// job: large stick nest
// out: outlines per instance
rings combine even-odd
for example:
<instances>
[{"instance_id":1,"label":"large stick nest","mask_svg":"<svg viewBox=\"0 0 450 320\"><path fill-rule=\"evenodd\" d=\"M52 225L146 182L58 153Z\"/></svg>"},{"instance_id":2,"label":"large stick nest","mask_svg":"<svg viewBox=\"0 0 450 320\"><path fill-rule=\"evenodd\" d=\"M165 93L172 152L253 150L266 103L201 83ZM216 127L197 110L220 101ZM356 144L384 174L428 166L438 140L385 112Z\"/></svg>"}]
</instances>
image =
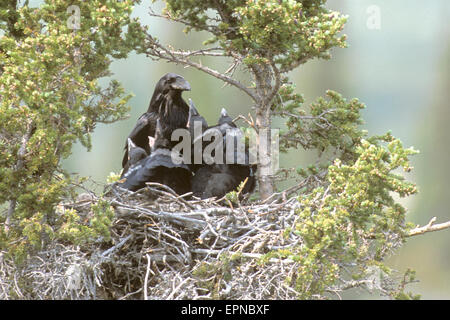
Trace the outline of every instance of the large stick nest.
<instances>
[{"instance_id":1,"label":"large stick nest","mask_svg":"<svg viewBox=\"0 0 450 320\"><path fill-rule=\"evenodd\" d=\"M293 234L283 235L287 227L295 225L297 216L294 211L298 205L296 199L286 200L279 203L251 205L243 203L232 204L225 200L188 200L175 194L165 186L154 184L145 189L135 193L124 190L111 192L109 200L116 213L111 230L112 238L110 242L101 241L97 244L81 247L60 243L52 243L45 250L30 258L25 267L18 271L8 270L8 264L2 261L0 271L1 279L0 298L47 299L295 299L299 294L286 283L287 277L292 276L298 267L292 260L270 259L262 265L259 260L270 251L299 244L299 238ZM67 204L63 207L76 209L80 214L89 214L91 205L98 200L93 195L87 200Z\"/></svg>"}]
</instances>

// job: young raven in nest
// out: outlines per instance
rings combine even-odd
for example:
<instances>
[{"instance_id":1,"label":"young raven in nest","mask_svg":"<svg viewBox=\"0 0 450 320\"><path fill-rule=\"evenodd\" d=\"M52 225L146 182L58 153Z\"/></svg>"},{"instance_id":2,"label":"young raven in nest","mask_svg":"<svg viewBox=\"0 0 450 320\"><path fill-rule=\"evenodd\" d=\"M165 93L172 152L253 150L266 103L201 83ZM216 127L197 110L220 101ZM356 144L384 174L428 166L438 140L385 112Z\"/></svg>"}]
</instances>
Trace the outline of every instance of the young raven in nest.
<instances>
[{"instance_id":1,"label":"young raven in nest","mask_svg":"<svg viewBox=\"0 0 450 320\"><path fill-rule=\"evenodd\" d=\"M194 163L196 158L194 154L197 154L197 158L202 159L202 151L203 147L202 136L204 132L208 129L208 125L204 117L200 115L194 105L193 101L189 98L189 116L188 120L187 127L189 131L191 139L191 165L190 165L192 172L196 173L194 172L202 165ZM199 141L196 144L195 141Z\"/></svg>"},{"instance_id":2,"label":"young raven in nest","mask_svg":"<svg viewBox=\"0 0 450 320\"><path fill-rule=\"evenodd\" d=\"M189 113L187 125L188 130L190 131L191 137L195 138L197 137L194 137L195 133L194 130L196 122L198 125L199 123L202 130L202 133L206 131L208 129L208 125L204 117L200 115L191 99L189 99Z\"/></svg>"},{"instance_id":3,"label":"young raven in nest","mask_svg":"<svg viewBox=\"0 0 450 320\"><path fill-rule=\"evenodd\" d=\"M128 172L124 175L125 181L119 184L120 187L133 191L136 191L146 186L145 182L154 182L166 185L174 190L177 194L181 195L191 191L191 182L192 174L187 165L183 164L181 155L174 154L178 161L173 162L169 140L163 136L163 130L158 119L157 119L155 134L155 138L150 137L149 143L151 147L151 151L149 156L139 161L135 164L130 166Z\"/></svg>"},{"instance_id":4,"label":"young raven in nest","mask_svg":"<svg viewBox=\"0 0 450 320\"><path fill-rule=\"evenodd\" d=\"M130 166L135 164L148 156L147 152L142 148L135 145L133 141L130 139L128 139L128 162Z\"/></svg>"},{"instance_id":5,"label":"young raven in nest","mask_svg":"<svg viewBox=\"0 0 450 320\"><path fill-rule=\"evenodd\" d=\"M257 169L249 163L249 156L247 150L239 150L237 141L243 137L241 130L236 126L228 115L225 109L223 109L217 125L210 128L204 133L202 137L207 136L211 130L215 130L219 132L223 140L224 159L223 164L216 163L210 164L203 164L196 171L192 181L192 191L195 196L203 199L211 197L221 198L227 193L237 189L246 178L247 180L242 193L248 193L253 191L255 184L254 170ZM227 150L227 138L234 140L234 148L231 150ZM233 159L232 163L227 163L227 151Z\"/></svg>"},{"instance_id":6,"label":"young raven in nest","mask_svg":"<svg viewBox=\"0 0 450 320\"><path fill-rule=\"evenodd\" d=\"M125 148L125 154L122 163L123 171L122 176L125 174L130 166L127 163L129 159L128 154L128 139L134 142L136 146L144 149L148 153L150 152L149 141L149 136L154 137L155 133L156 122L159 118L162 128L162 135L166 138L170 140L171 135L174 130L180 128L186 128L186 124L188 120L189 111L189 107L182 97L182 92L191 90L190 84L181 76L173 73L168 73L159 80L156 86L147 111L139 117L135 126L129 135L127 141Z\"/></svg>"}]
</instances>

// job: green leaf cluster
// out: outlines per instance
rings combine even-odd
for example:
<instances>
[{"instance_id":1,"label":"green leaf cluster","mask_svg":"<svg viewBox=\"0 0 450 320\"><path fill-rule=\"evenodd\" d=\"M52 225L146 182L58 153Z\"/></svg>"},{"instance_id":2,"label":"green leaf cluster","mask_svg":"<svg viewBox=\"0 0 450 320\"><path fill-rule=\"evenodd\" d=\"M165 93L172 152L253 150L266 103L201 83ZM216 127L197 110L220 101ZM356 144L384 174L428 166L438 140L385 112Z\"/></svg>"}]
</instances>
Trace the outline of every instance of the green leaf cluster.
<instances>
[{"instance_id":1,"label":"green leaf cluster","mask_svg":"<svg viewBox=\"0 0 450 320\"><path fill-rule=\"evenodd\" d=\"M110 123L124 118L129 109L127 102L131 96L125 94L120 84L114 80L105 86L101 86L98 79L110 75L109 68L113 58L124 58L131 51L135 40L127 36L126 28L137 23L130 18L135 0L113 1L103 0L70 2L59 0L49 0L37 7L30 7L27 2L22 7L19 3L7 2L0 3L0 27L2 35L0 42L0 201L6 209L0 216L0 222L4 225L8 223L8 230L2 230L1 247L14 248L11 243L25 243L32 248L40 245L41 240L50 234L50 224L55 218L54 206L64 197L71 196L77 181L61 168L60 161L70 155L72 144L78 141L87 148L91 149L91 135L97 123ZM80 8L80 29L74 29L68 22L74 12L66 12L71 4ZM67 212L67 221L72 223L71 213Z\"/></svg>"},{"instance_id":2,"label":"green leaf cluster","mask_svg":"<svg viewBox=\"0 0 450 320\"><path fill-rule=\"evenodd\" d=\"M321 58L328 59L330 55L329 49L337 46L346 47L345 35L339 35L346 21L346 17L337 12L326 9L324 5L326 1L298 0L241 0L221 1L209 0L205 1L195 0L167 0L166 13L168 17L181 21L187 26L186 31L209 31L213 36L207 43L218 43L227 52L236 52L244 57L244 61L247 65L270 62L272 60L279 65L281 70L285 71L290 70L312 58Z\"/></svg>"},{"instance_id":3,"label":"green leaf cluster","mask_svg":"<svg viewBox=\"0 0 450 320\"><path fill-rule=\"evenodd\" d=\"M63 209L58 212L57 222L55 224L57 227L54 237L62 240L69 241L76 244L84 244L96 240L101 237L105 241L109 241L110 237L110 228L114 215L114 210L106 200L101 199L92 205L90 210L87 216L82 217L79 212L73 209Z\"/></svg>"},{"instance_id":4,"label":"green leaf cluster","mask_svg":"<svg viewBox=\"0 0 450 320\"><path fill-rule=\"evenodd\" d=\"M302 147L305 149L315 149L321 152L331 149L338 151L341 158L345 161L355 159L354 147L364 137L368 134L358 127L363 123L360 112L366 107L356 98L348 102L342 95L329 89L326 93L326 97L319 97L310 107L308 111L303 107L303 97L295 93L293 85L283 84L280 90L280 94L272 106L275 115L280 116L286 119L286 129L280 135L280 145L281 151L286 152L292 148Z\"/></svg>"},{"instance_id":5,"label":"green leaf cluster","mask_svg":"<svg viewBox=\"0 0 450 320\"><path fill-rule=\"evenodd\" d=\"M403 197L415 194L417 190L416 186L397 172L399 170L410 171L409 157L418 152L410 148L406 150L399 140L389 134L379 137L374 137L370 141L362 139L355 149L356 161L346 164L337 158L329 168L327 176L327 184L299 197L298 220L293 230L286 230L285 236L297 236L301 244L294 249L274 252L279 256L300 262L295 279L287 279L299 293L299 298L312 298L315 294L322 295L325 289L338 283L347 276L357 280L363 278L368 267L374 264L388 272L388 268L382 264L383 259L397 247L403 243L409 227L405 222L405 208L396 201L395 196Z\"/></svg>"}]
</instances>

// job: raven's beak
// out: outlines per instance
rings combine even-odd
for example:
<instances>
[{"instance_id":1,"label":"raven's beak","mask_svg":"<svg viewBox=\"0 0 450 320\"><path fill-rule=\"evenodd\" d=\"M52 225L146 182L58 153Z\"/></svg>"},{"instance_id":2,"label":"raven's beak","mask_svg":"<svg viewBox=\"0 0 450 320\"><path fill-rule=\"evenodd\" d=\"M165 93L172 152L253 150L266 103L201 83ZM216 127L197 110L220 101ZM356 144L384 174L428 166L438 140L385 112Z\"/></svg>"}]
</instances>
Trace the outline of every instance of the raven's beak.
<instances>
[{"instance_id":1,"label":"raven's beak","mask_svg":"<svg viewBox=\"0 0 450 320\"><path fill-rule=\"evenodd\" d=\"M186 127L189 128L190 126L191 117L193 116L197 116L198 115L198 111L196 109L192 100L192 99L189 98L189 112L188 119Z\"/></svg>"},{"instance_id":2,"label":"raven's beak","mask_svg":"<svg viewBox=\"0 0 450 320\"><path fill-rule=\"evenodd\" d=\"M162 125L161 127L160 119L157 119L157 121L155 131L155 136L154 134L155 140L159 138L162 138L163 134Z\"/></svg>"},{"instance_id":3,"label":"raven's beak","mask_svg":"<svg viewBox=\"0 0 450 320\"><path fill-rule=\"evenodd\" d=\"M222 108L221 112L221 116L223 117L227 117L228 115L228 114L225 108Z\"/></svg>"},{"instance_id":4,"label":"raven's beak","mask_svg":"<svg viewBox=\"0 0 450 320\"><path fill-rule=\"evenodd\" d=\"M190 84L182 77L180 76L179 75L173 83L171 83L171 88L175 90L188 91L192 90Z\"/></svg>"},{"instance_id":5,"label":"raven's beak","mask_svg":"<svg viewBox=\"0 0 450 320\"><path fill-rule=\"evenodd\" d=\"M191 112L189 112L189 114L186 126L188 128L190 128L191 114Z\"/></svg>"},{"instance_id":6,"label":"raven's beak","mask_svg":"<svg viewBox=\"0 0 450 320\"><path fill-rule=\"evenodd\" d=\"M155 143L155 138L150 136L148 136L149 145L151 150L153 150Z\"/></svg>"},{"instance_id":7,"label":"raven's beak","mask_svg":"<svg viewBox=\"0 0 450 320\"><path fill-rule=\"evenodd\" d=\"M128 156L128 161L130 161L130 157L132 149L135 148L136 148L136 146L133 141L129 138L127 138L127 142Z\"/></svg>"},{"instance_id":8,"label":"raven's beak","mask_svg":"<svg viewBox=\"0 0 450 320\"><path fill-rule=\"evenodd\" d=\"M127 139L128 145L128 152L130 152L132 148L136 148L136 146L134 142L129 138Z\"/></svg>"},{"instance_id":9,"label":"raven's beak","mask_svg":"<svg viewBox=\"0 0 450 320\"><path fill-rule=\"evenodd\" d=\"M196 108L195 107L194 103L193 103L192 99L189 99L190 114L197 116L199 115L199 114Z\"/></svg>"},{"instance_id":10,"label":"raven's beak","mask_svg":"<svg viewBox=\"0 0 450 320\"><path fill-rule=\"evenodd\" d=\"M134 148L136 147L136 144L133 142L131 138L127 138L128 143Z\"/></svg>"}]
</instances>

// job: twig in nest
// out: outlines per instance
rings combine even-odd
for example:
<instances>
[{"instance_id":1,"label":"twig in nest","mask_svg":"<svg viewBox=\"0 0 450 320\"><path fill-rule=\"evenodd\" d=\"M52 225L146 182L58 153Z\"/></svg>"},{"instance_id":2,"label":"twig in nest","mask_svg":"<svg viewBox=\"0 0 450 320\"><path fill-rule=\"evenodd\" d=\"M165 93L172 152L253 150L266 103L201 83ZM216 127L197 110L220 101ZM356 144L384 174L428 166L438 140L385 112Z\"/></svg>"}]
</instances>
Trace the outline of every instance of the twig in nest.
<instances>
[{"instance_id":1,"label":"twig in nest","mask_svg":"<svg viewBox=\"0 0 450 320\"><path fill-rule=\"evenodd\" d=\"M144 284L144 300L148 300L147 287L148 289L148 278L150 273L151 259L149 255L147 254L146 253L147 263L147 267Z\"/></svg>"},{"instance_id":2,"label":"twig in nest","mask_svg":"<svg viewBox=\"0 0 450 320\"><path fill-rule=\"evenodd\" d=\"M187 193L183 195L178 195L174 190L167 186L159 183L151 182L147 182L146 184L149 190L171 197L176 201L182 203L191 209L195 209L195 207L193 206L187 201L184 198L189 196L192 195L192 192ZM168 191L168 192L161 191L151 187L156 187L164 189Z\"/></svg>"}]
</instances>

